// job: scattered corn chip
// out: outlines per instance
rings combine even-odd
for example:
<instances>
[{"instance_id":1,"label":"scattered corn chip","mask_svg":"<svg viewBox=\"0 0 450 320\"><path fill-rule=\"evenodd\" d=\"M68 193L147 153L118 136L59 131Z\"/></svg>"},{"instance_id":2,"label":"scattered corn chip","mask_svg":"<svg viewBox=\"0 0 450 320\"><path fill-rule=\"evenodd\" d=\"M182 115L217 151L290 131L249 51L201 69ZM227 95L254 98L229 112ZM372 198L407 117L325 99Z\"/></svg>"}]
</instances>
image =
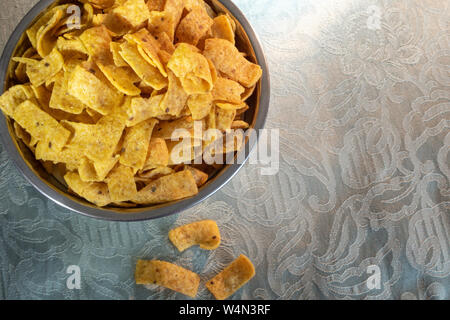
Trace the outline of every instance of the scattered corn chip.
<instances>
[{"instance_id":1,"label":"scattered corn chip","mask_svg":"<svg viewBox=\"0 0 450 320\"><path fill-rule=\"evenodd\" d=\"M157 260L138 260L136 267L135 276L136 284L156 284L162 286L191 297L195 297L197 294L200 278L198 275L188 270L174 264L168 262Z\"/></svg>"},{"instance_id":2,"label":"scattered corn chip","mask_svg":"<svg viewBox=\"0 0 450 320\"><path fill-rule=\"evenodd\" d=\"M255 274L255 270L253 265L249 259L245 255L241 255L229 265L221 272L213 278L206 283L206 286L216 299L221 300L226 299L234 293L251 279Z\"/></svg>"},{"instance_id":3,"label":"scattered corn chip","mask_svg":"<svg viewBox=\"0 0 450 320\"><path fill-rule=\"evenodd\" d=\"M212 220L203 220L178 227L169 231L169 238L176 248L181 252L195 245L200 245L200 248L208 250L213 250L217 248L220 244L220 234L219 229L216 222Z\"/></svg>"}]
</instances>

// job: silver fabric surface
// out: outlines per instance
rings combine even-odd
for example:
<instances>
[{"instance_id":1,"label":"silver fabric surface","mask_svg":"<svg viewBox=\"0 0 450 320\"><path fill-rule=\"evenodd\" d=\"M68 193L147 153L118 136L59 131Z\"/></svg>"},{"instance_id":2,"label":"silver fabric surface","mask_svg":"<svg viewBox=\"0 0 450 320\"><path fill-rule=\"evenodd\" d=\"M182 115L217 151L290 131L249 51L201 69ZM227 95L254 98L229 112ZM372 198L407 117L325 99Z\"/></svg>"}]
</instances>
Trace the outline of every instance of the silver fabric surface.
<instances>
[{"instance_id":1,"label":"silver fabric surface","mask_svg":"<svg viewBox=\"0 0 450 320\"><path fill-rule=\"evenodd\" d=\"M440 0L253 0L235 0L260 36L269 64L272 84L271 103L267 127L280 131L280 167L277 175L261 176L260 166L247 164L227 186L205 202L176 216L148 222L122 223L93 220L61 208L42 196L22 178L0 145L0 299L179 299L183 296L162 288L135 286L133 276L137 258L156 258L174 262L201 275L202 281L206 281L241 253L246 254L256 266L256 276L231 299L450 299L450 273L450 1ZM193 247L180 255L167 239L168 231L175 226L205 218L216 219L224 240L219 249L209 252ZM0 0L0 49L4 46L14 27L36 1L32 0ZM67 268L72 265L80 266L81 289L69 289L66 284L68 277ZM370 266L378 266L380 273L380 288L369 288ZM207 290L201 284L198 299L212 299Z\"/></svg>"}]
</instances>

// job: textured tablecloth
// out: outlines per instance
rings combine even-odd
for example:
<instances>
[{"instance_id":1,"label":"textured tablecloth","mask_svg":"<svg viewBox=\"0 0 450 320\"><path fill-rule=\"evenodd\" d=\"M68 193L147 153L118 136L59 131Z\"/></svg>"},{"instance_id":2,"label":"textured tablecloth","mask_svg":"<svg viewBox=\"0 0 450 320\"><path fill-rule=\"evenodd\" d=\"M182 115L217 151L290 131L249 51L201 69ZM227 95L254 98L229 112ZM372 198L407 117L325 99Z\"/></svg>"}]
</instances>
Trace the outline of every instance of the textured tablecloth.
<instances>
[{"instance_id":1,"label":"textured tablecloth","mask_svg":"<svg viewBox=\"0 0 450 320\"><path fill-rule=\"evenodd\" d=\"M66 210L43 197L23 179L0 146L0 298L5 299L171 299L184 297L163 288L136 286L132 277L137 258L158 258L177 263L200 274L204 282L241 253L246 254L256 266L256 276L232 299L450 299L450 223L450 1L442 0L276 0L236 0L261 39L271 69L272 93L267 128L280 130L280 167L277 175L261 176L261 166L247 164L229 184L205 202L178 215L154 221L131 223L97 221ZM175 226L205 218L218 220L224 243L212 253L194 247L179 255L167 238L168 231ZM0 0L0 49L4 46L14 27L37 0ZM81 289L69 289L66 284L72 264L80 268ZM369 277L380 274L380 286L368 286ZM208 299L213 298L202 284L197 298Z\"/></svg>"}]
</instances>

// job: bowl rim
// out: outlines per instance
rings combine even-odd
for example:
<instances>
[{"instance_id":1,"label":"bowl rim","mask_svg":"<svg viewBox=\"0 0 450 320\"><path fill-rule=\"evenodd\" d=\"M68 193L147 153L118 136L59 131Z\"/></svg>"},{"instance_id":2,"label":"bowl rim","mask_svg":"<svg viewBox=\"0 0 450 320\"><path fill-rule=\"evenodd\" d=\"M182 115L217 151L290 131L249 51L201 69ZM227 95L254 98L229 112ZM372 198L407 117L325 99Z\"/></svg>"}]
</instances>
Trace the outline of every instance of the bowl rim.
<instances>
[{"instance_id":1,"label":"bowl rim","mask_svg":"<svg viewBox=\"0 0 450 320\"><path fill-rule=\"evenodd\" d=\"M260 129L264 128L267 117L270 98L270 77L267 63L260 40L244 14L231 0L217 0L239 21L249 39L257 60L263 71L263 75L261 79L259 106L254 122L254 127L256 134L256 139L251 139L240 152L246 152L244 161L239 164L231 164L224 168L206 185L201 188L198 194L192 197L147 208L138 212L124 212L114 211L114 208L104 208L84 205L71 199L67 194L62 194L36 174L24 160L15 141L8 128L8 121L4 114L0 111L0 132L2 144L11 160L28 182L44 196L65 208L88 217L104 220L132 222L156 219L179 213L190 208L212 196L233 178L246 162L254 146L259 142ZM5 82L7 78L8 66L17 44L31 21L56 0L41 0L31 8L18 24L10 36L3 50L0 60L0 95L4 92Z\"/></svg>"}]
</instances>

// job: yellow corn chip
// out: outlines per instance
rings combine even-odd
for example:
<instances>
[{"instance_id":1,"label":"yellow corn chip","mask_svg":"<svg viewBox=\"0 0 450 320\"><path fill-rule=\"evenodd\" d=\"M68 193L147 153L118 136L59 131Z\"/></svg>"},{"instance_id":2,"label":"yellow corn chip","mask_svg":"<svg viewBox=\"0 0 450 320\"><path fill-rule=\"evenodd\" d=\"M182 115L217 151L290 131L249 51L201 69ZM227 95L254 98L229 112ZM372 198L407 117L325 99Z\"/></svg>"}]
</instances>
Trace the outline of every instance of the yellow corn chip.
<instances>
[{"instance_id":1,"label":"yellow corn chip","mask_svg":"<svg viewBox=\"0 0 450 320\"><path fill-rule=\"evenodd\" d=\"M16 85L11 87L5 92L0 96L0 107L3 112L8 116L12 117L16 108L23 102L34 97L34 93L29 85Z\"/></svg>"},{"instance_id":2,"label":"yellow corn chip","mask_svg":"<svg viewBox=\"0 0 450 320\"><path fill-rule=\"evenodd\" d=\"M119 52L121 50L120 46L121 44L120 43L111 41L110 44L110 50L113 56L114 64L119 67L127 67L129 66L127 62L123 59Z\"/></svg>"},{"instance_id":3,"label":"yellow corn chip","mask_svg":"<svg viewBox=\"0 0 450 320\"><path fill-rule=\"evenodd\" d=\"M178 227L169 231L169 239L177 249L181 252L195 245L200 245L200 248L208 250L213 250L217 248L220 244L220 234L219 229L216 222L212 220L203 220Z\"/></svg>"},{"instance_id":4,"label":"yellow corn chip","mask_svg":"<svg viewBox=\"0 0 450 320\"><path fill-rule=\"evenodd\" d=\"M66 112L76 114L80 114L86 107L83 103L68 93L68 82L70 75L69 71L64 73L58 73L55 78L55 82L53 88L49 104L50 108L62 110Z\"/></svg>"},{"instance_id":5,"label":"yellow corn chip","mask_svg":"<svg viewBox=\"0 0 450 320\"><path fill-rule=\"evenodd\" d=\"M199 276L193 272L171 263L158 260L138 260L136 267L135 276L136 284L156 284L167 288L191 297L196 297L200 280Z\"/></svg>"},{"instance_id":6,"label":"yellow corn chip","mask_svg":"<svg viewBox=\"0 0 450 320\"><path fill-rule=\"evenodd\" d=\"M159 166L152 169L148 171L138 173L138 177L144 179L148 182L149 180L153 180L161 177L167 175L171 174L175 172L172 168L165 166Z\"/></svg>"},{"instance_id":7,"label":"yellow corn chip","mask_svg":"<svg viewBox=\"0 0 450 320\"><path fill-rule=\"evenodd\" d=\"M175 30L175 25L173 21L173 17L170 13L163 11L151 11L150 14L147 28L152 35L156 35L162 32L167 34L171 42L173 42Z\"/></svg>"},{"instance_id":8,"label":"yellow corn chip","mask_svg":"<svg viewBox=\"0 0 450 320\"><path fill-rule=\"evenodd\" d=\"M119 52L124 60L127 62L134 71L142 80L146 85L150 86L156 90L160 90L167 86L167 80L160 72L157 68L149 64L141 55L138 51L136 45L128 42L121 43L121 51Z\"/></svg>"},{"instance_id":9,"label":"yellow corn chip","mask_svg":"<svg viewBox=\"0 0 450 320\"><path fill-rule=\"evenodd\" d=\"M79 66L77 66L68 79L68 93L73 96L92 109L104 115L110 113L113 109L115 107L121 103L122 95L113 89L103 81L99 79L92 73Z\"/></svg>"},{"instance_id":10,"label":"yellow corn chip","mask_svg":"<svg viewBox=\"0 0 450 320\"><path fill-rule=\"evenodd\" d=\"M151 11L162 11L164 10L165 0L148 0L147 2L147 6L150 12Z\"/></svg>"},{"instance_id":11,"label":"yellow corn chip","mask_svg":"<svg viewBox=\"0 0 450 320\"><path fill-rule=\"evenodd\" d=\"M244 103L236 104L228 103L216 102L216 106L220 108L221 109L230 111L233 110L239 110L245 107L247 105Z\"/></svg>"},{"instance_id":12,"label":"yellow corn chip","mask_svg":"<svg viewBox=\"0 0 450 320\"><path fill-rule=\"evenodd\" d=\"M106 158L100 161L93 162L85 157L82 158L80 164L78 168L78 172L80 176L81 180L89 182L100 182L104 181L109 172L110 172L119 160L120 155L116 155L110 158Z\"/></svg>"},{"instance_id":13,"label":"yellow corn chip","mask_svg":"<svg viewBox=\"0 0 450 320\"><path fill-rule=\"evenodd\" d=\"M90 202L95 204L101 207L108 205L111 201L109 194L107 185L105 183L97 182L86 182L82 181L78 173L72 172L67 172L64 178L69 188L77 194Z\"/></svg>"},{"instance_id":14,"label":"yellow corn chip","mask_svg":"<svg viewBox=\"0 0 450 320\"><path fill-rule=\"evenodd\" d=\"M24 83L28 81L28 77L26 73L26 64L22 63L18 63L17 67L15 69L15 75L18 81L22 83ZM22 58L30 58L37 52L33 49L35 48L30 47L22 54Z\"/></svg>"},{"instance_id":15,"label":"yellow corn chip","mask_svg":"<svg viewBox=\"0 0 450 320\"><path fill-rule=\"evenodd\" d=\"M141 170L144 166L147 157L150 140L152 133L153 129L158 121L155 119L151 119L144 121L135 126L127 128L122 149L120 160L119 160L121 164L134 168L136 171Z\"/></svg>"},{"instance_id":16,"label":"yellow corn chip","mask_svg":"<svg viewBox=\"0 0 450 320\"><path fill-rule=\"evenodd\" d=\"M56 48L43 59L39 61L33 59L27 58L21 58L17 57L12 59L15 61L27 64L26 65L26 73L30 81L33 86L37 87L45 83L47 79L48 79L55 75L62 69L64 62L63 58Z\"/></svg>"},{"instance_id":17,"label":"yellow corn chip","mask_svg":"<svg viewBox=\"0 0 450 320\"><path fill-rule=\"evenodd\" d=\"M207 181L209 177L208 174L202 171L190 166L185 166L185 170L190 170L193 175L198 187L199 187L205 184Z\"/></svg>"},{"instance_id":18,"label":"yellow corn chip","mask_svg":"<svg viewBox=\"0 0 450 320\"><path fill-rule=\"evenodd\" d=\"M220 77L219 77L214 84L214 87L212 91L213 99L215 101L224 101L232 103L237 104L241 103L241 95L245 92L245 88L235 81Z\"/></svg>"},{"instance_id":19,"label":"yellow corn chip","mask_svg":"<svg viewBox=\"0 0 450 320\"><path fill-rule=\"evenodd\" d=\"M149 19L149 11L147 6L144 0L128 0L121 5L113 9L112 12L114 14L123 17L133 28L137 28Z\"/></svg>"},{"instance_id":20,"label":"yellow corn chip","mask_svg":"<svg viewBox=\"0 0 450 320\"><path fill-rule=\"evenodd\" d=\"M68 39L65 38L61 36L57 39L56 43L56 47L58 50L63 56L65 61L66 61L72 58L80 58L85 59L83 58L87 57L88 53L83 44L79 39L80 38Z\"/></svg>"},{"instance_id":21,"label":"yellow corn chip","mask_svg":"<svg viewBox=\"0 0 450 320\"><path fill-rule=\"evenodd\" d=\"M131 69L127 67L117 67L114 63L113 55L110 49L111 37L104 25L91 28L83 32L80 38L89 53L89 55L112 85L118 90L123 93L131 96L140 94L140 90L133 84L139 80Z\"/></svg>"},{"instance_id":22,"label":"yellow corn chip","mask_svg":"<svg viewBox=\"0 0 450 320\"><path fill-rule=\"evenodd\" d=\"M184 129L191 135L193 134L194 126L194 120L189 116L182 118L172 121L161 121L156 127L153 134L153 137L158 138L166 139L167 140L171 139L174 133L178 129Z\"/></svg>"},{"instance_id":23,"label":"yellow corn chip","mask_svg":"<svg viewBox=\"0 0 450 320\"><path fill-rule=\"evenodd\" d=\"M175 46L174 46L172 41L166 32L160 32L153 36L158 43L161 51L165 51L169 56L169 59L167 59L166 63L169 61L170 57L173 53L175 50ZM162 59L161 52L160 53L160 57L162 61Z\"/></svg>"},{"instance_id":24,"label":"yellow corn chip","mask_svg":"<svg viewBox=\"0 0 450 320\"><path fill-rule=\"evenodd\" d=\"M246 87L252 87L262 77L262 70L260 66L249 61L245 58L231 42L221 39L207 39L205 42L205 46L204 55L212 61L217 69L219 71L227 75L231 79L240 83Z\"/></svg>"},{"instance_id":25,"label":"yellow corn chip","mask_svg":"<svg viewBox=\"0 0 450 320\"><path fill-rule=\"evenodd\" d=\"M42 110L35 104L28 100L27 100L16 107L12 116L14 120L32 136L37 139L48 143L49 147L57 151L62 149L62 148L66 143L70 136L70 132L58 123L59 122Z\"/></svg>"},{"instance_id":26,"label":"yellow corn chip","mask_svg":"<svg viewBox=\"0 0 450 320\"><path fill-rule=\"evenodd\" d=\"M247 122L240 120L236 120L238 121L233 121L231 125L231 129L245 129L249 128L249 124Z\"/></svg>"},{"instance_id":27,"label":"yellow corn chip","mask_svg":"<svg viewBox=\"0 0 450 320\"><path fill-rule=\"evenodd\" d=\"M235 42L235 36L233 28L230 20L232 20L226 15L219 15L218 17L214 18L214 22L211 28L212 30L212 37L215 38L224 39L230 41L234 46Z\"/></svg>"},{"instance_id":28,"label":"yellow corn chip","mask_svg":"<svg viewBox=\"0 0 450 320\"><path fill-rule=\"evenodd\" d=\"M213 97L211 93L205 93L207 94L203 94L191 95L188 100L187 104L191 113L193 121L194 120L200 120L206 117L209 113L213 104Z\"/></svg>"},{"instance_id":29,"label":"yellow corn chip","mask_svg":"<svg viewBox=\"0 0 450 320\"><path fill-rule=\"evenodd\" d=\"M165 140L160 138L151 138L148 148L148 152L143 169L144 171L151 169L159 167L164 167L168 165L169 161L169 152Z\"/></svg>"},{"instance_id":30,"label":"yellow corn chip","mask_svg":"<svg viewBox=\"0 0 450 320\"><path fill-rule=\"evenodd\" d=\"M184 90L178 78L174 74L174 73L169 70L168 73L168 78L169 82L168 89L162 101L160 106L164 113L175 116L179 116L181 112L184 108L186 104L187 100L189 96Z\"/></svg>"},{"instance_id":31,"label":"yellow corn chip","mask_svg":"<svg viewBox=\"0 0 450 320\"><path fill-rule=\"evenodd\" d=\"M143 49L143 53L140 55L152 65L158 68L158 69L164 77L167 77L167 73L164 66L161 62L158 54L160 50L158 41L145 29L142 29L137 32L123 37L130 42L136 43L138 47Z\"/></svg>"},{"instance_id":32,"label":"yellow corn chip","mask_svg":"<svg viewBox=\"0 0 450 320\"><path fill-rule=\"evenodd\" d=\"M163 95L158 95L148 98L142 98L140 97L132 98L129 108L126 109L128 117L126 123L127 127L131 127L136 125L148 119L156 117L162 113L160 106L161 100L162 102Z\"/></svg>"},{"instance_id":33,"label":"yellow corn chip","mask_svg":"<svg viewBox=\"0 0 450 320\"><path fill-rule=\"evenodd\" d=\"M201 54L197 52L189 45L181 42L177 47L168 63L168 68L173 71L175 75L179 78L185 91L189 94L198 94L210 92L212 90L213 84L211 73L207 59Z\"/></svg>"},{"instance_id":34,"label":"yellow corn chip","mask_svg":"<svg viewBox=\"0 0 450 320\"><path fill-rule=\"evenodd\" d=\"M229 265L221 272L213 278L206 283L206 286L216 299L221 300L226 299L234 293L251 279L255 274L255 269L253 265L249 259L245 255L241 255Z\"/></svg>"},{"instance_id":35,"label":"yellow corn chip","mask_svg":"<svg viewBox=\"0 0 450 320\"><path fill-rule=\"evenodd\" d=\"M170 17L171 27L170 25L171 33L167 33L171 38L173 41L175 31L181 19L183 13L185 2L184 4L184 0L166 0L165 6L164 7L164 11ZM166 31L164 30L159 30L162 31Z\"/></svg>"},{"instance_id":36,"label":"yellow corn chip","mask_svg":"<svg viewBox=\"0 0 450 320\"><path fill-rule=\"evenodd\" d=\"M112 157L117 145L118 144L125 126L123 121L111 115L102 117L96 124L77 123L68 121L62 122L67 126L71 127L74 132L73 136L70 142L67 146L69 148L79 150L80 155L84 155L94 162L104 160Z\"/></svg>"},{"instance_id":37,"label":"yellow corn chip","mask_svg":"<svg viewBox=\"0 0 450 320\"><path fill-rule=\"evenodd\" d=\"M136 198L132 200L134 202L138 204L155 204L178 200L192 196L198 193L197 185L195 179L190 171L185 170L170 175L164 176L151 182L144 188L138 191Z\"/></svg>"},{"instance_id":38,"label":"yellow corn chip","mask_svg":"<svg viewBox=\"0 0 450 320\"><path fill-rule=\"evenodd\" d=\"M94 7L100 9L107 9L113 6L115 2L115 0L82 0L83 3L88 2Z\"/></svg>"},{"instance_id":39,"label":"yellow corn chip","mask_svg":"<svg viewBox=\"0 0 450 320\"><path fill-rule=\"evenodd\" d=\"M36 50L41 57L44 57L48 55L56 45L56 36L53 35L52 30L57 26L59 21L62 19L65 14L62 10L59 9L55 11L53 16L47 23L40 27L36 34Z\"/></svg>"},{"instance_id":40,"label":"yellow corn chip","mask_svg":"<svg viewBox=\"0 0 450 320\"><path fill-rule=\"evenodd\" d=\"M98 63L98 66L105 76L116 89L125 94L131 96L135 96L140 94L140 89L133 84L139 81L138 76L128 67L118 67L114 64L106 64Z\"/></svg>"},{"instance_id":41,"label":"yellow corn chip","mask_svg":"<svg viewBox=\"0 0 450 320\"><path fill-rule=\"evenodd\" d=\"M247 99L251 97L256 87L256 85L253 85L253 86L249 88L245 88L245 90L243 94L241 95L241 99L242 101L246 101Z\"/></svg>"},{"instance_id":42,"label":"yellow corn chip","mask_svg":"<svg viewBox=\"0 0 450 320\"><path fill-rule=\"evenodd\" d=\"M218 130L225 131L231 128L231 126L236 114L236 110L228 110L218 107L215 108L216 114L215 112L216 118L216 127Z\"/></svg>"},{"instance_id":43,"label":"yellow corn chip","mask_svg":"<svg viewBox=\"0 0 450 320\"><path fill-rule=\"evenodd\" d=\"M37 34L40 29L50 22L50 21L54 16L57 11L60 11L65 12L69 4L65 4L65 5L56 6L43 14L30 28L26 30L26 33L33 47L36 48L37 46Z\"/></svg>"},{"instance_id":44,"label":"yellow corn chip","mask_svg":"<svg viewBox=\"0 0 450 320\"><path fill-rule=\"evenodd\" d=\"M188 43L196 46L201 38L204 36L213 24L213 19L211 19L204 8L196 8L187 14L181 21L177 28L175 35L175 39L177 43L180 42Z\"/></svg>"},{"instance_id":45,"label":"yellow corn chip","mask_svg":"<svg viewBox=\"0 0 450 320\"><path fill-rule=\"evenodd\" d=\"M135 197L137 193L136 185L134 179L134 172L132 168L122 165L118 165L112 170L108 176L107 181L108 188L111 200L115 202L127 201Z\"/></svg>"}]
</instances>

